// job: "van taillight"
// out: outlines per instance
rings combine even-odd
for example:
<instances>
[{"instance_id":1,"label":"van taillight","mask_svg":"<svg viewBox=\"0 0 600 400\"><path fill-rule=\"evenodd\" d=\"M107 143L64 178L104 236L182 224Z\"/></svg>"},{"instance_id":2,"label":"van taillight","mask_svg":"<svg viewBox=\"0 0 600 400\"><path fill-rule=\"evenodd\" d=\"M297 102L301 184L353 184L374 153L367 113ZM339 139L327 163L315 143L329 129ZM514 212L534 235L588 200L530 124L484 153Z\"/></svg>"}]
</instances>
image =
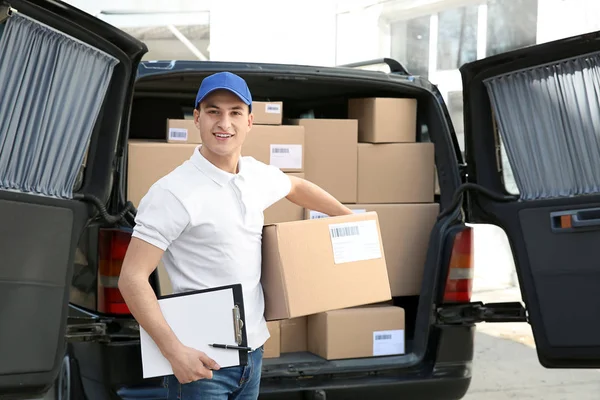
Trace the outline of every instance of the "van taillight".
<instances>
[{"instance_id":1,"label":"van taillight","mask_svg":"<svg viewBox=\"0 0 600 400\"><path fill-rule=\"evenodd\" d=\"M466 227L455 236L450 260L449 271L444 293L444 303L467 303L471 301L473 279L474 273L473 244L473 231L471 227Z\"/></svg>"},{"instance_id":2,"label":"van taillight","mask_svg":"<svg viewBox=\"0 0 600 400\"><path fill-rule=\"evenodd\" d=\"M102 229L99 231L98 248L98 265L99 269L98 276L98 311L103 313L112 314L131 314L122 296L118 287L118 281L125 255L131 239L131 233L117 229Z\"/></svg>"}]
</instances>

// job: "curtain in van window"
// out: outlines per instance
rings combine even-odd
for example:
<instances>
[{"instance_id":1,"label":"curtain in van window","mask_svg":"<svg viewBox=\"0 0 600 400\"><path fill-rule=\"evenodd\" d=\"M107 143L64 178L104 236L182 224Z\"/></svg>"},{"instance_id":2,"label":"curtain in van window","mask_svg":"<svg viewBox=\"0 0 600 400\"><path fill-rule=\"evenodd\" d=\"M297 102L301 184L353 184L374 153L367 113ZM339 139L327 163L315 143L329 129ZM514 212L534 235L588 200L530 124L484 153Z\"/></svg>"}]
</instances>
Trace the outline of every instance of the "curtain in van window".
<instances>
[{"instance_id":1,"label":"curtain in van window","mask_svg":"<svg viewBox=\"0 0 600 400\"><path fill-rule=\"evenodd\" d=\"M520 71L492 78L484 82L488 91L501 138L522 200L543 199L576 196L600 192L600 58L599 53L544 66Z\"/></svg>"},{"instance_id":2,"label":"curtain in van window","mask_svg":"<svg viewBox=\"0 0 600 400\"><path fill-rule=\"evenodd\" d=\"M15 12L8 18L0 43L0 92L2 96L0 107L0 189L13 190L60 198L71 198L76 177L108 87L114 68L118 61L112 57L90 46L21 14Z\"/></svg>"}]
</instances>

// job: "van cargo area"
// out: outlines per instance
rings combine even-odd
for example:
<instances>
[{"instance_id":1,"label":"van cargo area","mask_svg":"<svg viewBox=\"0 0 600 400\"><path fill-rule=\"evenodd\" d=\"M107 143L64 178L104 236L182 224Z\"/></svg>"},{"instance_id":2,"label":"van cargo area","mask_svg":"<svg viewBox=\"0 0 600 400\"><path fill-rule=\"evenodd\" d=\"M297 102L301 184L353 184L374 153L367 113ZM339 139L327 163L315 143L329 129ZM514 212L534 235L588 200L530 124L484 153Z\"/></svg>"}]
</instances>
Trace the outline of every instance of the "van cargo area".
<instances>
[{"instance_id":1,"label":"van cargo area","mask_svg":"<svg viewBox=\"0 0 600 400\"><path fill-rule=\"evenodd\" d=\"M401 322L405 331L404 355L365 357L328 360L308 351L281 353L277 356L264 359L262 391L269 392L270 388L277 391L297 388L304 380L288 379L312 377L317 381L335 375L336 379L347 379L364 375L383 380L401 380L432 367L425 362L430 355L425 353L427 342L436 333L431 330L432 309L434 302L439 301L443 293L442 281L449 263L451 243L445 243L445 248L429 245L431 231L438 213L437 205L435 213L428 217L429 230L423 235L421 247L425 250L428 265L416 267L421 273L417 292L409 295L394 296L389 303L402 308L405 320ZM283 104L282 123L299 119L348 119L348 98L401 98L416 99L416 118L413 125L419 132L414 141L426 143L437 137L443 151L436 151L436 159L448 157L444 148L452 145L443 130L448 128L434 94L401 79L382 73L379 79L373 79L373 72L365 72L365 79L361 79L361 71L352 71L353 79L340 73L302 72L279 71L277 66L267 66L273 70L264 69L235 71L247 81L255 101L277 101ZM166 143L167 120L188 119L193 111L193 102L201 80L211 72L186 71L176 72L161 71L159 75L140 78L136 84L132 110L129 137L130 141L151 141ZM120 177L120 190L123 196L128 192L127 162L123 162ZM403 172L390 170L386 173L392 178ZM158 283L158 291L166 286L162 283ZM445 200L436 195L435 201ZM158 160L152 159L150 163L156 164Z\"/></svg>"}]
</instances>

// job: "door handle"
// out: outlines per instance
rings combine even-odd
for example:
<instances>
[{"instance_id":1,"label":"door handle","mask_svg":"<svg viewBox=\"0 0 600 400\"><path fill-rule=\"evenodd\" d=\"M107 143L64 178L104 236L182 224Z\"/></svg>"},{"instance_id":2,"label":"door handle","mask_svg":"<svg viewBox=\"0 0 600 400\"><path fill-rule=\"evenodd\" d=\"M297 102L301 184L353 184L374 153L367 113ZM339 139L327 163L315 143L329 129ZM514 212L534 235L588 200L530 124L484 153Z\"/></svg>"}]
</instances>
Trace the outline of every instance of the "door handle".
<instances>
[{"instance_id":1,"label":"door handle","mask_svg":"<svg viewBox=\"0 0 600 400\"><path fill-rule=\"evenodd\" d=\"M586 210L584 211L579 211L572 215L572 226L575 228L600 226L600 210Z\"/></svg>"},{"instance_id":2,"label":"door handle","mask_svg":"<svg viewBox=\"0 0 600 400\"><path fill-rule=\"evenodd\" d=\"M584 209L574 210L555 212L551 213L551 226L553 231L571 231L584 228L600 228L600 208L591 208L589 209Z\"/></svg>"}]
</instances>

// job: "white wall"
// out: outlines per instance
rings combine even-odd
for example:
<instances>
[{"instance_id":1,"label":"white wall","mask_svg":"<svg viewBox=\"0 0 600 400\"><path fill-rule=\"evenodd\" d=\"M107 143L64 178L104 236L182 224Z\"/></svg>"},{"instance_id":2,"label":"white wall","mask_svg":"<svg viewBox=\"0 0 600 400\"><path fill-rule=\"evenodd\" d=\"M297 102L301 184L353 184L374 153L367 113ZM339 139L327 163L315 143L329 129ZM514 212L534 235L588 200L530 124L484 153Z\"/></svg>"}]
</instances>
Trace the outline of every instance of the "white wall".
<instances>
[{"instance_id":1,"label":"white wall","mask_svg":"<svg viewBox=\"0 0 600 400\"><path fill-rule=\"evenodd\" d=\"M306 0L294 2L287 0L255 0L251 1L229 0L215 0L210 7L210 48L212 60L223 61L269 62L327 66L335 63L336 28L335 19L336 2L332 0Z\"/></svg>"},{"instance_id":2,"label":"white wall","mask_svg":"<svg viewBox=\"0 0 600 400\"><path fill-rule=\"evenodd\" d=\"M383 5L375 5L364 9L360 9L339 14L337 19L338 27L337 33L336 60L338 65L375 59L390 56L390 28L387 22L382 23L381 16L383 9Z\"/></svg>"},{"instance_id":3,"label":"white wall","mask_svg":"<svg viewBox=\"0 0 600 400\"><path fill-rule=\"evenodd\" d=\"M538 0L538 11L537 42L542 43L572 36L593 31L600 30L600 1L596 0Z\"/></svg>"}]
</instances>

